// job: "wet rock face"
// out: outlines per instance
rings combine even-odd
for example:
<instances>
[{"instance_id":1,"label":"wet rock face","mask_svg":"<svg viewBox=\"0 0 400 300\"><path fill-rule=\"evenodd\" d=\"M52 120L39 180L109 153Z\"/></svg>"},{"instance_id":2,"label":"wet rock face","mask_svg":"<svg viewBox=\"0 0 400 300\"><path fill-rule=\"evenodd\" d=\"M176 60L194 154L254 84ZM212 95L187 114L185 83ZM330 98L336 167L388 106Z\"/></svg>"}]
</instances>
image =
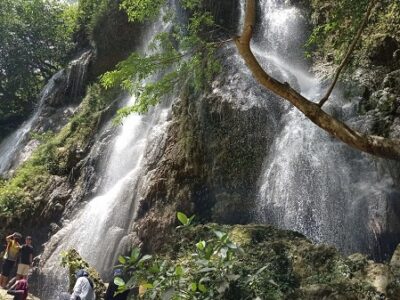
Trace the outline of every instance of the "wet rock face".
<instances>
[{"instance_id":1,"label":"wet rock face","mask_svg":"<svg viewBox=\"0 0 400 300\"><path fill-rule=\"evenodd\" d=\"M205 0L204 4L207 10L211 11L217 24L229 31L234 32L236 31L240 13L239 8L239 0L221 0L217 1L211 0Z\"/></svg>"},{"instance_id":2,"label":"wet rock face","mask_svg":"<svg viewBox=\"0 0 400 300\"><path fill-rule=\"evenodd\" d=\"M89 75L90 79L95 79L101 74L114 68L117 63L127 58L131 52L137 48L145 31L144 29L148 24L143 25L135 23L129 22L126 13L122 10L119 9L119 1L110 1L110 3L106 13L102 14L100 18L96 23L92 36L92 42L94 43L96 51L94 59L89 69Z\"/></svg>"},{"instance_id":3,"label":"wet rock face","mask_svg":"<svg viewBox=\"0 0 400 300\"><path fill-rule=\"evenodd\" d=\"M369 58L374 65L378 65L389 66L394 62L394 55L395 51L399 49L399 44L397 40L393 37L388 35L386 35L374 41L376 42L370 50Z\"/></svg>"},{"instance_id":4,"label":"wet rock face","mask_svg":"<svg viewBox=\"0 0 400 300\"><path fill-rule=\"evenodd\" d=\"M148 188L139 206L136 230L139 238L145 243L144 248L152 252L161 246L164 240L160 235L164 235L168 228L174 228L176 211L182 211L189 215L195 214L197 221L209 221L232 224L237 223L245 223L249 221L249 212L255 198L257 181L273 130L269 126L267 109L259 107L248 107L244 109L228 96L224 99L219 94L211 93L201 96L185 93L173 107L173 122L169 129L166 145L161 158L158 162L148 163L151 167L148 173ZM214 86L216 88L224 83L217 81Z\"/></svg>"}]
</instances>

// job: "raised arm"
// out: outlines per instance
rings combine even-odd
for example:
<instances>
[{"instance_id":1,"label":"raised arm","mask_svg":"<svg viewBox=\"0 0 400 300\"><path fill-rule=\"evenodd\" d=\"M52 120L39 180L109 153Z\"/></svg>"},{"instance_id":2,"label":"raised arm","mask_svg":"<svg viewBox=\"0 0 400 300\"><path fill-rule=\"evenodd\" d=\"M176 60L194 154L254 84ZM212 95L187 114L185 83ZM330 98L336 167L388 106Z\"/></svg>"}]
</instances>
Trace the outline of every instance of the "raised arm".
<instances>
[{"instance_id":1,"label":"raised arm","mask_svg":"<svg viewBox=\"0 0 400 300\"><path fill-rule=\"evenodd\" d=\"M15 234L15 233L12 234L6 237L6 241L8 242L12 240L14 238Z\"/></svg>"}]
</instances>

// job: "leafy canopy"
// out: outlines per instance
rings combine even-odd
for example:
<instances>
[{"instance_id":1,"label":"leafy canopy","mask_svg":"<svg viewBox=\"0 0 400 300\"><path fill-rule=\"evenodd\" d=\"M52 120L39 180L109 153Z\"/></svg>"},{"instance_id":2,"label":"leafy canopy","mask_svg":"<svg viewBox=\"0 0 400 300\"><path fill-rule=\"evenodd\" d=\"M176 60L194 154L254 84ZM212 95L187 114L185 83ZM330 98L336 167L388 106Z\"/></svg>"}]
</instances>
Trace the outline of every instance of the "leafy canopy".
<instances>
[{"instance_id":1,"label":"leafy canopy","mask_svg":"<svg viewBox=\"0 0 400 300\"><path fill-rule=\"evenodd\" d=\"M76 6L64 4L57 1L47 0L1 0L0 5L0 121L0 127L24 118L30 111L35 102L36 98L45 82L62 66L66 63L68 54L74 46L72 39L76 18Z\"/></svg>"},{"instance_id":2,"label":"leafy canopy","mask_svg":"<svg viewBox=\"0 0 400 300\"><path fill-rule=\"evenodd\" d=\"M329 0L312 0L311 4L313 11L312 18L315 26L306 45L308 50L308 57L313 53L322 56L328 54L333 55L333 60L337 63L341 61L349 45L352 41L363 19L370 0L339 0L333 2ZM359 48L355 55L356 59L353 64L357 64L359 60L365 53L357 53L361 50L366 51L375 38L382 34L388 34L393 36L397 36L400 29L400 4L398 1L384 0L380 0L377 4L367 26L364 30Z\"/></svg>"},{"instance_id":3,"label":"leafy canopy","mask_svg":"<svg viewBox=\"0 0 400 300\"><path fill-rule=\"evenodd\" d=\"M136 53L131 54L128 59L119 63L114 71L108 72L101 77L101 81L104 87L109 88L113 86L119 86L133 94L137 100L135 105L119 110L118 120L133 112L146 112L150 106L157 104L163 96L169 93L179 85L189 83L196 93L204 89L216 73L221 69L216 57L216 49L219 44L216 40L215 31L215 23L212 14L204 8L201 0L182 0L180 4L185 11L184 15L190 17L180 17L169 10L163 13L163 21L169 25L166 31L156 33L154 38L147 48L146 54ZM131 21L140 21L157 16L165 1L123 0L120 7L125 9Z\"/></svg>"}]
</instances>

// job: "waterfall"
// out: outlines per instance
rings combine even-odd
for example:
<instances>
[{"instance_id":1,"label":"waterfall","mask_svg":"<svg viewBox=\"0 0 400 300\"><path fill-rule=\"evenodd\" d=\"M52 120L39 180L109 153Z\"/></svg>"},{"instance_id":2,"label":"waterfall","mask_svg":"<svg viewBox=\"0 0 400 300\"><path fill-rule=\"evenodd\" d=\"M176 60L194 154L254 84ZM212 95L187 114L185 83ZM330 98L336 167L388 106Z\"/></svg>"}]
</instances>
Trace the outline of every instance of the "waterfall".
<instances>
[{"instance_id":1,"label":"waterfall","mask_svg":"<svg viewBox=\"0 0 400 300\"><path fill-rule=\"evenodd\" d=\"M51 77L39 96L39 101L37 107L31 117L26 121L13 133L3 140L0 146L0 176L6 176L6 174L17 167L30 156L34 147L29 147L28 143L30 139L30 133L40 122L41 116L46 106L57 101L60 94L68 93L73 98L77 97L83 86L86 76L87 69L91 56L91 51L86 51L68 65L66 69L61 70Z\"/></svg>"},{"instance_id":2,"label":"waterfall","mask_svg":"<svg viewBox=\"0 0 400 300\"><path fill-rule=\"evenodd\" d=\"M286 105L287 111L282 115L278 132L266 156L262 173L259 179L259 190L256 206L253 213L254 221L273 224L281 228L299 231L316 242L322 242L335 245L346 254L358 251L375 255L380 255L379 237L388 229L387 211L391 200L398 191L394 187L394 181L385 169L383 161L351 149L346 145L334 139L315 125L294 108ZM262 22L258 25L252 47L255 54L263 66L281 80L286 81L301 91L303 95L315 101L321 97L322 91L319 82L305 71L305 65L301 60L306 21L300 9L278 0L261 0L260 7ZM340 91L336 91L326 109L349 123L357 113L357 100L350 103L342 103ZM262 98L258 101L269 101Z\"/></svg>"},{"instance_id":3,"label":"waterfall","mask_svg":"<svg viewBox=\"0 0 400 300\"><path fill-rule=\"evenodd\" d=\"M72 215L70 220L64 220L62 229L53 236L47 244L42 259L43 265L41 269L40 289L41 299L56 299L59 293L66 290L68 286L68 276L65 269L60 267L61 253L72 248L76 249L85 260L98 271L103 278L109 278L113 267L117 262L118 256L129 250L134 238L132 234L137 206L144 191L148 164L156 161L165 141L172 103L172 99L165 99L165 101L143 115L133 114L124 119L122 124L118 129L108 147L108 152L100 163L102 170L101 178L96 179L103 184L97 196L89 200ZM148 30L142 39L142 45L138 51L145 52L156 33L168 30L170 24L163 23L161 16ZM137 100L132 96L123 104L132 105ZM113 126L111 120L105 127Z\"/></svg>"}]
</instances>

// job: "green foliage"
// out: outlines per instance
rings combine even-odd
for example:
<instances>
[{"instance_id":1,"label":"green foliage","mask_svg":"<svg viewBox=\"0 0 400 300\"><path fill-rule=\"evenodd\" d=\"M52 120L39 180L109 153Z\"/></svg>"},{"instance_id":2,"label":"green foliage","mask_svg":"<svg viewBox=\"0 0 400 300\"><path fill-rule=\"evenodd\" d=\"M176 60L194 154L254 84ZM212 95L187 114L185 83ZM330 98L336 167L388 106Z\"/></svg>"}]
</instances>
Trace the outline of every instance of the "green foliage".
<instances>
[{"instance_id":1,"label":"green foliage","mask_svg":"<svg viewBox=\"0 0 400 300\"><path fill-rule=\"evenodd\" d=\"M199 241L193 245L188 243L183 236L189 235L193 241L196 237L191 234L198 229L188 225L181 228L182 237L181 244L184 249L183 254L173 260L167 257L153 257L148 255L142 256L137 248L133 249L130 256L120 256L119 261L122 264L116 267L123 267L126 278L116 278L114 282L119 286L119 292L139 286L144 293L141 299L230 299L234 298L241 299L254 299L258 297L262 299L278 299L277 295L284 295L280 290L286 291L284 285L279 283L287 281L289 286L295 285L289 277L273 277L273 268L286 268L286 264L282 265L286 260L281 258L277 259L275 265L273 260L268 264L262 266L260 261L250 266L240 261L244 258L244 251L237 243L233 241L229 234L219 228L209 228L205 236L200 237ZM183 224L190 224L189 218L181 213L177 213L178 219ZM284 269L281 274L288 274ZM279 255L284 256L285 252Z\"/></svg>"},{"instance_id":2,"label":"green foliage","mask_svg":"<svg viewBox=\"0 0 400 300\"><path fill-rule=\"evenodd\" d=\"M196 215L194 215L189 218L183 213L181 212L177 212L177 218L182 225L185 226L189 226L191 225L193 220L195 216Z\"/></svg>"},{"instance_id":3,"label":"green foliage","mask_svg":"<svg viewBox=\"0 0 400 300\"><path fill-rule=\"evenodd\" d=\"M76 20L77 18L76 29L76 37L83 39L91 39L94 29L99 19L106 13L109 8L114 2L111 0L79 0L77 10L77 15Z\"/></svg>"},{"instance_id":4,"label":"green foliage","mask_svg":"<svg viewBox=\"0 0 400 300\"><path fill-rule=\"evenodd\" d=\"M121 9L125 10L127 14L130 21L137 21L142 22L147 19L156 17L158 15L160 7L165 3L165 0L123 0L120 5Z\"/></svg>"},{"instance_id":5,"label":"green foliage","mask_svg":"<svg viewBox=\"0 0 400 300\"><path fill-rule=\"evenodd\" d=\"M212 15L203 7L202 1L182 1L181 5L188 11L189 18L185 24L172 13L166 13L164 21L173 24L167 32L159 32L150 45L146 55L134 53L127 59L118 64L116 70L104 74L101 78L102 85L107 88L115 86L119 86L136 96L136 103L131 107L122 109L118 115L117 121L133 112L141 113L147 111L149 107L158 103L164 95L169 93L179 86L188 83L197 92L204 90L213 77L220 71L220 65L216 57L216 50L218 45L212 33L215 25ZM134 1L123 1L121 5L127 12L131 20L141 21L158 14L160 7L164 1L158 1L152 5L147 1Z\"/></svg>"},{"instance_id":6,"label":"green foliage","mask_svg":"<svg viewBox=\"0 0 400 300\"><path fill-rule=\"evenodd\" d=\"M45 205L47 199L43 199L43 195L53 182L53 175L64 176L68 176L78 161L77 153L81 153L87 151L87 147L94 133L97 129L103 112L116 97L116 90L105 91L97 84L95 84L88 89L87 95L83 101L78 112L62 130L57 134L47 133L39 135L33 133L33 137L40 141L41 145L35 150L30 159L21 166L9 180L0 180L0 220L12 221L17 219L21 222L26 218L33 218L35 213L41 212L41 208Z\"/></svg>"},{"instance_id":7,"label":"green foliage","mask_svg":"<svg viewBox=\"0 0 400 300\"><path fill-rule=\"evenodd\" d=\"M78 270L83 269L89 273L89 277L93 280L94 284L95 292L97 299L101 299L106 290L106 287L95 269L89 266L89 265L79 254L75 249L69 249L69 250L61 253L61 266L68 269L69 281L69 291L72 292L74 285L76 281L76 277L75 275Z\"/></svg>"},{"instance_id":8,"label":"green foliage","mask_svg":"<svg viewBox=\"0 0 400 300\"><path fill-rule=\"evenodd\" d=\"M320 56L329 56L335 64L341 61L354 37L363 19L370 1L368 0L341 0L333 2L326 0L312 0L311 4L313 11L314 28L306 45L309 57L314 50ZM382 0L374 9L368 24L364 31L358 47L354 55L353 65L357 65L366 54L375 37L380 34L388 34L396 37L400 29L400 20L398 16L400 13L400 5L398 1Z\"/></svg>"},{"instance_id":9,"label":"green foliage","mask_svg":"<svg viewBox=\"0 0 400 300\"><path fill-rule=\"evenodd\" d=\"M43 85L66 61L68 54L73 47L72 36L76 14L76 8L56 1L46 0L1 0L0 5L0 84L0 127L2 132L10 128L9 124L18 124L30 112Z\"/></svg>"}]
</instances>

